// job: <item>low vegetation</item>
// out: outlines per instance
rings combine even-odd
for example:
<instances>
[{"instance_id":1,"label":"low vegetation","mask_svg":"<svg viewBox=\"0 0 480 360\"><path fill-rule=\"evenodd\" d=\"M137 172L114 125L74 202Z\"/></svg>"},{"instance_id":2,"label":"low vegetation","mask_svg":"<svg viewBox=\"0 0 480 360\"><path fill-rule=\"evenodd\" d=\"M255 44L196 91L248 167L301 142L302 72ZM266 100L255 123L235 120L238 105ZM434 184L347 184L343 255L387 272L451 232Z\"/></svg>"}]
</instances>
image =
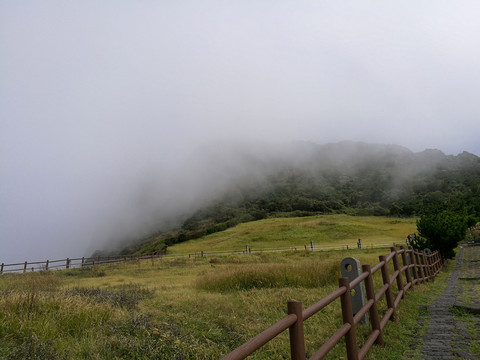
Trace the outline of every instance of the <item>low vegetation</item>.
<instances>
[{"instance_id":1,"label":"low vegetation","mask_svg":"<svg viewBox=\"0 0 480 360\"><path fill-rule=\"evenodd\" d=\"M302 250L277 253L259 253L174 259L160 259L90 268L21 274L9 274L0 277L0 359L208 359L219 358L285 316L287 300L294 299L302 301L306 308L337 288L339 273L338 264L344 256L354 256L363 263L376 264L379 255L388 253L389 249L353 249L338 251L308 251ZM399 322L390 322L385 331L386 348L374 347L368 355L368 359L398 359L411 350L415 338L412 333L420 334L422 330L417 321L423 310L418 305L427 302L430 296L426 288L433 285L419 285L416 291L410 291L398 310ZM311 355L341 324L340 304L334 303L305 323L307 353ZM289 355L288 332L285 332L252 356L252 359L282 359ZM333 351L331 358L344 358L344 344L339 344ZM359 341L369 333L369 327L365 325L358 329ZM379 304L381 311L385 311L386 305L383 300ZM380 287L381 277L375 277L375 283Z\"/></svg>"},{"instance_id":2,"label":"low vegetation","mask_svg":"<svg viewBox=\"0 0 480 360\"><path fill-rule=\"evenodd\" d=\"M466 239L467 229L472 228L477 223L478 219L472 215L468 215L464 213L457 213L439 209L423 215L417 222L417 227L419 234L416 238L413 245L419 249L429 248L431 250L439 250L443 257L451 259L455 256L455 249L460 241Z\"/></svg>"},{"instance_id":3,"label":"low vegetation","mask_svg":"<svg viewBox=\"0 0 480 360\"><path fill-rule=\"evenodd\" d=\"M480 157L465 152L456 156L448 156L437 150L429 150L419 153L413 153L404 148L351 142L322 145L306 143L292 146L289 151L268 158L264 158L250 154L244 158L240 152L232 163L232 167L241 166L241 176L233 176L228 185L212 198L180 220L174 230L166 232L159 228L157 232L124 248L121 252L127 254L135 252L152 252L193 239L198 239L233 227L239 224L258 220L282 217L295 217L343 214L361 216L419 217L434 209L446 210L459 214L468 214L480 220ZM216 153L209 155L209 162L215 163Z\"/></svg>"},{"instance_id":4,"label":"low vegetation","mask_svg":"<svg viewBox=\"0 0 480 360\"><path fill-rule=\"evenodd\" d=\"M415 219L411 218L404 219L383 217L363 217L343 215L320 215L307 217L287 218L274 218L261 220L240 224L230 229L194 240L187 241L168 247L168 253L191 253L203 251L245 250L247 245L253 250L272 248L290 248L299 250L309 246L312 240L315 248L325 248L333 246L345 246L356 247L357 240L361 237L364 246L383 244L404 243L407 235L416 232Z\"/></svg>"},{"instance_id":5,"label":"low vegetation","mask_svg":"<svg viewBox=\"0 0 480 360\"><path fill-rule=\"evenodd\" d=\"M334 284L338 275L338 262L312 262L297 264L280 264L276 263L270 264L237 265L231 266L221 271L207 273L197 280L196 285L199 289L224 292L256 289L273 288L299 287L304 288L316 288Z\"/></svg>"}]
</instances>

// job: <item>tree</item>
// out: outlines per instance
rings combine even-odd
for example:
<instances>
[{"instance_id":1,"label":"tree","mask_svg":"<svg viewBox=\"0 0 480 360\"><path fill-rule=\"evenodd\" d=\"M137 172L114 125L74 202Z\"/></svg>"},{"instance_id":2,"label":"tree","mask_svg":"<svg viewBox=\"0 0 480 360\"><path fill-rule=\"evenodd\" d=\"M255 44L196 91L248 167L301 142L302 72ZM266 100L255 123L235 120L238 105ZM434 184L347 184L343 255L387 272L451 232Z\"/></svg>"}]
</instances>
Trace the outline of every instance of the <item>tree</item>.
<instances>
[{"instance_id":1,"label":"tree","mask_svg":"<svg viewBox=\"0 0 480 360\"><path fill-rule=\"evenodd\" d=\"M472 216L468 216L447 210L441 211L442 212L424 214L417 222L417 229L419 233L414 242L414 247L421 249L428 248L432 250L439 250L443 258L453 258L455 254L454 250L458 243L465 238L466 230L476 222Z\"/></svg>"}]
</instances>

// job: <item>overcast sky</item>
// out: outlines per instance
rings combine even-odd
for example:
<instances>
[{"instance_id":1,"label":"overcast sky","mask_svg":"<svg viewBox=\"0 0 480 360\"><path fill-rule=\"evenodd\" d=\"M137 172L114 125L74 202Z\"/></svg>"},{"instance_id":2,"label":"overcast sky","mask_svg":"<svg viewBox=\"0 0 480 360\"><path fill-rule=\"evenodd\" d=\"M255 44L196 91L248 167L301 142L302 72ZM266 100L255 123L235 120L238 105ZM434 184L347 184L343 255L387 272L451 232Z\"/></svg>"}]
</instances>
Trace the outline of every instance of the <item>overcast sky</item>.
<instances>
[{"instance_id":1,"label":"overcast sky","mask_svg":"<svg viewBox=\"0 0 480 360\"><path fill-rule=\"evenodd\" d=\"M174 194L175 184L166 180L177 164L201 143L217 140L262 140L278 142L304 140L322 143L350 140L403 145L417 152L431 147L455 155L465 150L480 156L480 1L278 1L97 1L16 1L0 0L0 262L82 256L122 233L134 234L156 217L150 213L162 203L163 208L173 206L162 193ZM153 197L147 189L156 189Z\"/></svg>"}]
</instances>

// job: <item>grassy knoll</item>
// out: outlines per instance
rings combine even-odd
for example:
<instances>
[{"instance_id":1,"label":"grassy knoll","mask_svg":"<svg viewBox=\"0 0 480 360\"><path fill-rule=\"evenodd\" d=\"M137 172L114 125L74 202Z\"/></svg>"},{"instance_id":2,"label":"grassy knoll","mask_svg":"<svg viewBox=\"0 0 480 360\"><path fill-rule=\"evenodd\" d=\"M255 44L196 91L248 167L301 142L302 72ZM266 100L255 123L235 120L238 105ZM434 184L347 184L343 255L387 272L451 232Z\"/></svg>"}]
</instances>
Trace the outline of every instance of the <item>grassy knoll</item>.
<instances>
[{"instance_id":1,"label":"grassy knoll","mask_svg":"<svg viewBox=\"0 0 480 360\"><path fill-rule=\"evenodd\" d=\"M313 240L315 247L321 247L345 245L355 246L358 238L362 238L363 244L367 246L373 244L382 244L403 243L407 235L416 231L415 219L411 218L405 219L381 217L360 217L344 215L323 215L319 216L292 218L274 218L239 224L233 228L197 239L173 245L168 249L170 253L177 253L222 250L243 250L247 244L253 249L292 247L302 248Z\"/></svg>"},{"instance_id":2,"label":"grassy knoll","mask_svg":"<svg viewBox=\"0 0 480 360\"><path fill-rule=\"evenodd\" d=\"M0 277L0 359L212 359L221 357L285 316L287 300L300 300L306 308L337 288L339 273L338 264L344 256L354 256L363 264L377 264L379 255L387 254L387 249L352 249L358 237L364 238L364 244L402 242L407 234L413 231L414 221L410 219L399 219L339 216L317 216L307 218L271 219L240 225L227 231L172 247L187 252L216 249L223 250L242 248L245 243L257 248L284 247L306 244L312 239L317 247L351 243L350 250L313 252L304 250L275 253L256 253L206 257L146 260L141 262L81 269L6 275ZM443 284L441 280L431 285L419 285L416 292L409 292L398 310L400 322L390 322L385 331L385 348L376 347L368 354L367 359L400 359L411 350L411 344L422 331L417 322L423 311L418 305L427 303L432 295L425 289ZM309 356L341 325L340 305L338 301L305 322L306 349ZM285 359L290 355L287 331L253 355L251 359ZM329 359L345 358L344 343L334 349ZM359 343L370 331L369 326L358 326ZM374 279L377 289L381 286L381 277L378 272ZM383 313L387 308L383 299L378 306Z\"/></svg>"},{"instance_id":3,"label":"grassy knoll","mask_svg":"<svg viewBox=\"0 0 480 360\"><path fill-rule=\"evenodd\" d=\"M376 264L379 254L385 254L385 249L353 250L344 251L243 254L217 257L166 259L100 267L2 276L0 280L0 359L210 359L219 358L285 316L287 300L294 299L302 301L305 307L311 305L335 289L337 285L339 261L346 256L354 256L364 263ZM421 309L416 305L425 303L428 299L427 285L419 285L416 292L410 292L398 311L402 321L388 324L385 336L387 347L371 350L368 359L399 359L408 351ZM307 353L311 355L341 324L340 305L338 301L305 323ZM287 331L253 355L251 359L283 359L289 356ZM332 359L345 357L344 347L342 343L333 350ZM359 340L370 331L367 325L358 329ZM385 312L385 302L381 301L378 306ZM378 276L375 280L378 289L381 280Z\"/></svg>"}]
</instances>

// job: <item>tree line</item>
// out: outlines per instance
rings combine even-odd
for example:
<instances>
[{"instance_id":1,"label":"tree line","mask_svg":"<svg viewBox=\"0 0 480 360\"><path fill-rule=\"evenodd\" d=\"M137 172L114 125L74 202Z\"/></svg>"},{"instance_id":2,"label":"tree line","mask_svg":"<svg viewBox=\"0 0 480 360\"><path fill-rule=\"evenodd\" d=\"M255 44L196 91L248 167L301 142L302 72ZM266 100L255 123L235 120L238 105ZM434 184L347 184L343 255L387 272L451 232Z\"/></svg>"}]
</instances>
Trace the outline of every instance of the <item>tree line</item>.
<instances>
[{"instance_id":1,"label":"tree line","mask_svg":"<svg viewBox=\"0 0 480 360\"><path fill-rule=\"evenodd\" d=\"M448 243L460 233L480 219L480 158L472 154L465 152L456 156L446 155L436 149L415 153L401 147L373 145L349 142L325 145L309 144L309 151L305 151L305 156L296 153L295 160L278 161L279 165L260 176L252 176L252 180L234 182L222 193L205 206L188 215L175 230L150 236L124 249L123 252L156 250L180 242L224 230L239 223L277 216L306 216L320 214L343 214L367 216L419 217L418 247L436 247L425 239L436 237L427 228L434 228L443 233L458 232L456 236L451 235ZM463 223L458 231L445 224ZM451 251L438 249L446 256L451 256Z\"/></svg>"}]
</instances>

